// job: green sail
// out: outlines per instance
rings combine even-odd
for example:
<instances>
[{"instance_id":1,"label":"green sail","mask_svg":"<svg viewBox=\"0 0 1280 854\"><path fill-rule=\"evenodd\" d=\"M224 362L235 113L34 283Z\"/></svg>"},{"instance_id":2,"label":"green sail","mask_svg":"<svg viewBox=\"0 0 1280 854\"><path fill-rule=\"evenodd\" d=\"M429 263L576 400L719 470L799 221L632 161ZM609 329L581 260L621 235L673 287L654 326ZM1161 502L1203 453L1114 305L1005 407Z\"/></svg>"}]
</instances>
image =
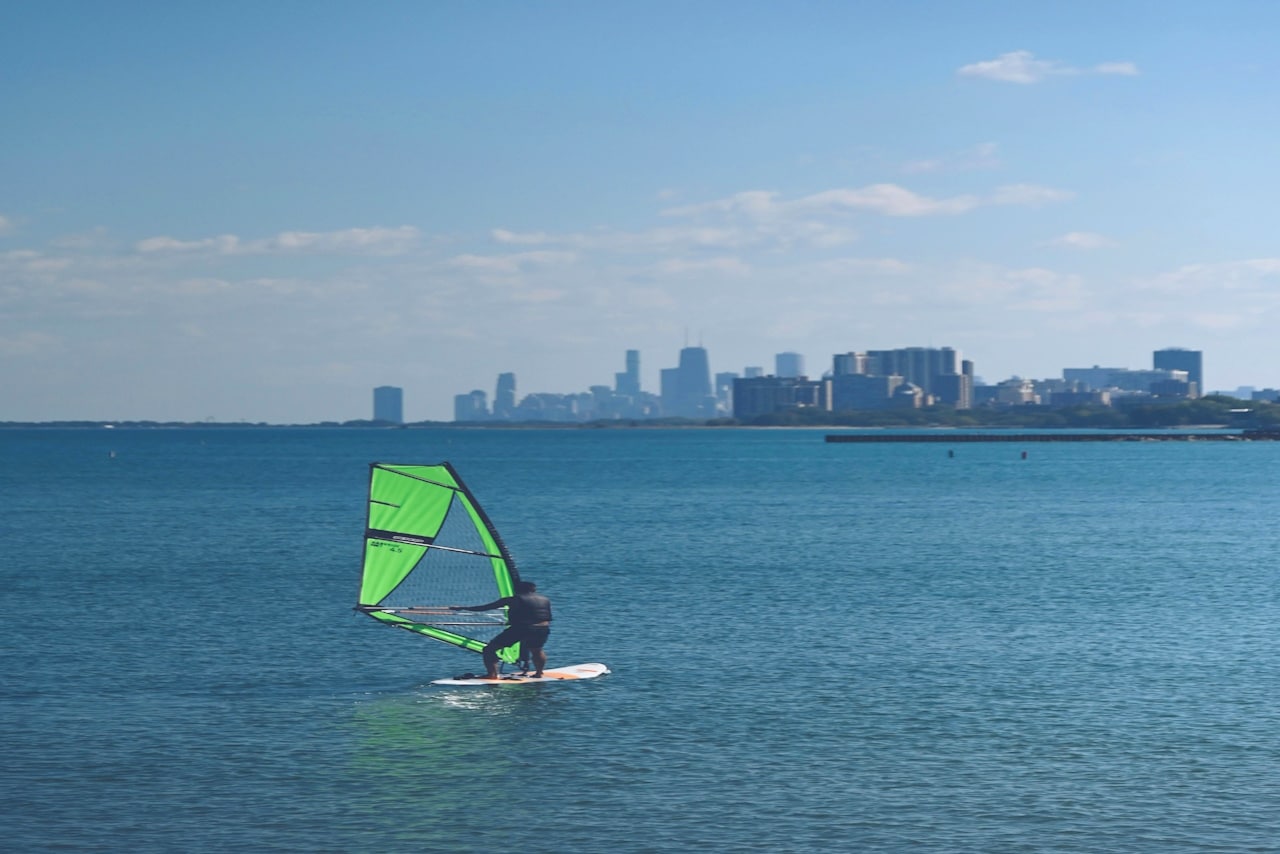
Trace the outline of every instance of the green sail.
<instances>
[{"instance_id":1,"label":"green sail","mask_svg":"<svg viewBox=\"0 0 1280 854\"><path fill-rule=\"evenodd\" d=\"M362 577L357 609L386 625L397 627L477 653L506 626L506 608L485 612L449 612L448 605L478 605L512 595L519 572L491 522L448 462L434 465L371 464ZM518 644L500 651L499 658L510 663L518 658Z\"/></svg>"}]
</instances>

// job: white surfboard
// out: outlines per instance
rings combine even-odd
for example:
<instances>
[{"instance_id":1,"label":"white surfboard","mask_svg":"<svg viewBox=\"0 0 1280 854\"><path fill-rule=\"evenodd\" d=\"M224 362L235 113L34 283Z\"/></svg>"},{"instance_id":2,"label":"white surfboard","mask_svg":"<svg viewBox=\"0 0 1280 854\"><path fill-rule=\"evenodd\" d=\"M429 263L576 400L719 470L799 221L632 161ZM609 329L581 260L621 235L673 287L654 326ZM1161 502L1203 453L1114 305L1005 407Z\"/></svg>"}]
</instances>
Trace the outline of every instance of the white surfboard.
<instances>
[{"instance_id":1,"label":"white surfboard","mask_svg":"<svg viewBox=\"0 0 1280 854\"><path fill-rule=\"evenodd\" d=\"M542 683L595 678L610 673L606 665L599 663L585 663L570 666L545 670L542 677L534 677L530 672L527 676L520 673L505 674L496 680L480 677L465 678L456 677L433 680L431 684L459 686L486 686Z\"/></svg>"}]
</instances>

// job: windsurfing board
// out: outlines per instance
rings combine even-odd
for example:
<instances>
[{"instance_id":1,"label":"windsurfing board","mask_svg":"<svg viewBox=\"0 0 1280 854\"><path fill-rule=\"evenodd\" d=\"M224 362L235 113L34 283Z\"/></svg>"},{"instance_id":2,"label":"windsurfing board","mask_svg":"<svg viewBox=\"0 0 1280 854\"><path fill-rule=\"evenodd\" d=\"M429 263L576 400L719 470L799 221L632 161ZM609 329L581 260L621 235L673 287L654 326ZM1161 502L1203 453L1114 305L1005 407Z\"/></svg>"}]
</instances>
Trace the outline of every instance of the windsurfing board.
<instances>
[{"instance_id":1,"label":"windsurfing board","mask_svg":"<svg viewBox=\"0 0 1280 854\"><path fill-rule=\"evenodd\" d=\"M458 686L483 686L543 683L594 678L610 673L606 665L599 663L586 663L576 665L545 670L542 677L535 677L530 673L526 675L520 673L504 674L497 680L481 677L464 676L432 680L432 684Z\"/></svg>"}]
</instances>

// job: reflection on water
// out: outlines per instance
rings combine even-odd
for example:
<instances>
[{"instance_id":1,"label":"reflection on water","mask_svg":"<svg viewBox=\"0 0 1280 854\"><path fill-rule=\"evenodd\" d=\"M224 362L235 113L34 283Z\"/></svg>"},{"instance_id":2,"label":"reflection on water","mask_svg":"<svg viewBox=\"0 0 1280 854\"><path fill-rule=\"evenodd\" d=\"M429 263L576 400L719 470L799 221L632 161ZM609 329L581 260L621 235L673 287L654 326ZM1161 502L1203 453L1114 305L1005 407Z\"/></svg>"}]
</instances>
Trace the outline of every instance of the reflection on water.
<instances>
[{"instance_id":1,"label":"reflection on water","mask_svg":"<svg viewBox=\"0 0 1280 854\"><path fill-rule=\"evenodd\" d=\"M349 778L360 781L360 795L351 799L354 827L377 828L379 838L387 838L389 816L397 816L397 826L390 834L395 842L457 851L480 843L491 830L484 827L508 812L515 788L527 785L530 762L522 757L522 735L534 736L537 721L553 711L557 699L541 685L451 689L425 687L408 694L376 696L356 702L349 721L353 739Z\"/></svg>"}]
</instances>

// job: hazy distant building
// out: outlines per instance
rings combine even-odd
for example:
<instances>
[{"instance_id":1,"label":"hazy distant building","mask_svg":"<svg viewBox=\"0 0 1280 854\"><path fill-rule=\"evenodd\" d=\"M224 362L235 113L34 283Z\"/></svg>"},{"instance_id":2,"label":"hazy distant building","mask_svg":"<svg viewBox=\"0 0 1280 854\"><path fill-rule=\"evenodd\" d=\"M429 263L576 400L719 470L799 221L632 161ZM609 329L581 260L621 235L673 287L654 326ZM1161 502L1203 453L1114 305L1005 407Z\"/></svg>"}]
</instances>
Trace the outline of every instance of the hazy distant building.
<instances>
[{"instance_id":1,"label":"hazy distant building","mask_svg":"<svg viewBox=\"0 0 1280 854\"><path fill-rule=\"evenodd\" d=\"M832 372L833 376L858 375L868 374L866 354L850 352L837 354L833 356Z\"/></svg>"},{"instance_id":2,"label":"hazy distant building","mask_svg":"<svg viewBox=\"0 0 1280 854\"><path fill-rule=\"evenodd\" d=\"M1085 389L1100 390L1121 387L1113 381L1113 377L1126 373L1127 369L1121 368L1094 366L1090 368L1064 368L1063 373L1064 380L1081 384Z\"/></svg>"},{"instance_id":3,"label":"hazy distant building","mask_svg":"<svg viewBox=\"0 0 1280 854\"><path fill-rule=\"evenodd\" d=\"M995 402L1007 406L1035 405L1041 402L1035 391L1035 383L1031 380L1014 377L997 384Z\"/></svg>"},{"instance_id":4,"label":"hazy distant building","mask_svg":"<svg viewBox=\"0 0 1280 854\"><path fill-rule=\"evenodd\" d=\"M740 376L733 372L717 372L714 376L714 393L716 398L718 414L731 414L733 410L733 383Z\"/></svg>"},{"instance_id":5,"label":"hazy distant building","mask_svg":"<svg viewBox=\"0 0 1280 854\"><path fill-rule=\"evenodd\" d=\"M919 389L921 405L927 405L935 401L951 405L958 409L969 409L973 404L974 371L972 361L962 360L958 351L949 347L937 348L912 347L889 350L872 350L865 353L844 353L833 356L832 371L833 377L860 375L883 377L897 377Z\"/></svg>"},{"instance_id":6,"label":"hazy distant building","mask_svg":"<svg viewBox=\"0 0 1280 854\"><path fill-rule=\"evenodd\" d=\"M498 375L492 414L487 411L484 392L476 391L455 397L455 421L516 421L581 422L624 419L644 419L660 417L661 409L657 396L639 390L639 351L627 351L626 371L615 374L617 386L593 385L585 392L567 394L553 393L531 393L521 398L517 396L515 373L503 373Z\"/></svg>"},{"instance_id":7,"label":"hazy distant building","mask_svg":"<svg viewBox=\"0 0 1280 854\"><path fill-rule=\"evenodd\" d=\"M685 347L680 352L678 367L661 370L661 400L664 415L691 418L708 418L715 416L715 398L712 392L710 367L707 352L703 347Z\"/></svg>"},{"instance_id":8,"label":"hazy distant building","mask_svg":"<svg viewBox=\"0 0 1280 854\"><path fill-rule=\"evenodd\" d=\"M973 407L973 379L972 374L958 373L947 373L934 376L933 385L933 396L939 401L953 405L957 409L968 409Z\"/></svg>"},{"instance_id":9,"label":"hazy distant building","mask_svg":"<svg viewBox=\"0 0 1280 854\"><path fill-rule=\"evenodd\" d=\"M627 350L625 356L625 372L615 373L615 390L618 395L637 397L641 392L640 375L640 355L638 350Z\"/></svg>"},{"instance_id":10,"label":"hazy distant building","mask_svg":"<svg viewBox=\"0 0 1280 854\"><path fill-rule=\"evenodd\" d=\"M832 398L832 409L837 412L863 410L882 410L890 407L894 392L904 381L901 376L874 376L853 373L836 375L831 378Z\"/></svg>"},{"instance_id":11,"label":"hazy distant building","mask_svg":"<svg viewBox=\"0 0 1280 854\"><path fill-rule=\"evenodd\" d=\"M908 382L917 386L926 394L935 394L936 378L942 375L959 374L962 366L959 353L951 347L937 348L911 347L891 350L877 350L867 351L867 373L878 375L900 375Z\"/></svg>"},{"instance_id":12,"label":"hazy distant building","mask_svg":"<svg viewBox=\"0 0 1280 854\"><path fill-rule=\"evenodd\" d=\"M803 355L793 352L783 352L775 355L775 376L782 378L796 378L805 376Z\"/></svg>"},{"instance_id":13,"label":"hazy distant building","mask_svg":"<svg viewBox=\"0 0 1280 854\"><path fill-rule=\"evenodd\" d=\"M373 420L397 424L403 424L403 393L401 387L381 386L373 389Z\"/></svg>"},{"instance_id":14,"label":"hazy distant building","mask_svg":"<svg viewBox=\"0 0 1280 854\"><path fill-rule=\"evenodd\" d=\"M545 421L562 422L583 420L582 414L585 402L590 400L590 394L574 395L551 393L532 393L522 398L516 410L515 421Z\"/></svg>"},{"instance_id":15,"label":"hazy distant building","mask_svg":"<svg viewBox=\"0 0 1280 854\"><path fill-rule=\"evenodd\" d=\"M1183 371L1187 372L1187 381L1195 386L1195 391L1188 395L1194 397L1203 393L1202 351L1180 348L1167 348L1153 352L1153 368L1158 370Z\"/></svg>"},{"instance_id":16,"label":"hazy distant building","mask_svg":"<svg viewBox=\"0 0 1280 854\"><path fill-rule=\"evenodd\" d=\"M517 403L516 378L514 373L508 372L499 374L497 380L493 408L493 418L501 420L509 420L514 417Z\"/></svg>"},{"instance_id":17,"label":"hazy distant building","mask_svg":"<svg viewBox=\"0 0 1280 854\"><path fill-rule=\"evenodd\" d=\"M918 409L926 402L927 398L923 389L911 382L903 382L894 389L890 402L891 407L895 409Z\"/></svg>"},{"instance_id":18,"label":"hazy distant building","mask_svg":"<svg viewBox=\"0 0 1280 854\"><path fill-rule=\"evenodd\" d=\"M999 403L998 397L999 389L998 385L975 384L973 395L974 407L982 407L998 405Z\"/></svg>"},{"instance_id":19,"label":"hazy distant building","mask_svg":"<svg viewBox=\"0 0 1280 854\"><path fill-rule=\"evenodd\" d=\"M1107 391L1087 390L1062 390L1050 392L1047 398L1048 404L1053 407L1064 408L1082 406L1100 406L1107 407L1111 406L1111 393Z\"/></svg>"},{"instance_id":20,"label":"hazy distant building","mask_svg":"<svg viewBox=\"0 0 1280 854\"><path fill-rule=\"evenodd\" d=\"M1165 395L1186 397L1195 395L1187 371L1166 369L1136 370L1095 366L1087 369L1075 368L1064 369L1063 374L1065 380L1079 383L1091 390L1109 390L1136 393L1153 393L1153 386L1159 384ZM1175 393L1176 386L1169 385L1169 381L1187 383L1182 394Z\"/></svg>"},{"instance_id":21,"label":"hazy distant building","mask_svg":"<svg viewBox=\"0 0 1280 854\"><path fill-rule=\"evenodd\" d=\"M748 379L752 378L756 378L764 376L764 369L759 366L748 366L744 368L743 377Z\"/></svg>"},{"instance_id":22,"label":"hazy distant building","mask_svg":"<svg viewBox=\"0 0 1280 854\"><path fill-rule=\"evenodd\" d=\"M1183 371L1172 371L1168 373L1175 374L1173 378L1155 380L1149 386L1148 391L1152 394L1159 397L1184 399L1197 397L1195 384L1185 379L1187 373Z\"/></svg>"},{"instance_id":23,"label":"hazy distant building","mask_svg":"<svg viewBox=\"0 0 1280 854\"><path fill-rule=\"evenodd\" d=\"M796 378L768 376L738 379L733 382L733 415L738 420L749 421L760 416L792 410L813 408L830 411L831 407L831 379L813 381L803 377Z\"/></svg>"},{"instance_id":24,"label":"hazy distant building","mask_svg":"<svg viewBox=\"0 0 1280 854\"><path fill-rule=\"evenodd\" d=\"M467 422L487 420L489 414L487 406L487 394L481 390L475 390L467 394L454 395L454 420L458 422Z\"/></svg>"}]
</instances>

